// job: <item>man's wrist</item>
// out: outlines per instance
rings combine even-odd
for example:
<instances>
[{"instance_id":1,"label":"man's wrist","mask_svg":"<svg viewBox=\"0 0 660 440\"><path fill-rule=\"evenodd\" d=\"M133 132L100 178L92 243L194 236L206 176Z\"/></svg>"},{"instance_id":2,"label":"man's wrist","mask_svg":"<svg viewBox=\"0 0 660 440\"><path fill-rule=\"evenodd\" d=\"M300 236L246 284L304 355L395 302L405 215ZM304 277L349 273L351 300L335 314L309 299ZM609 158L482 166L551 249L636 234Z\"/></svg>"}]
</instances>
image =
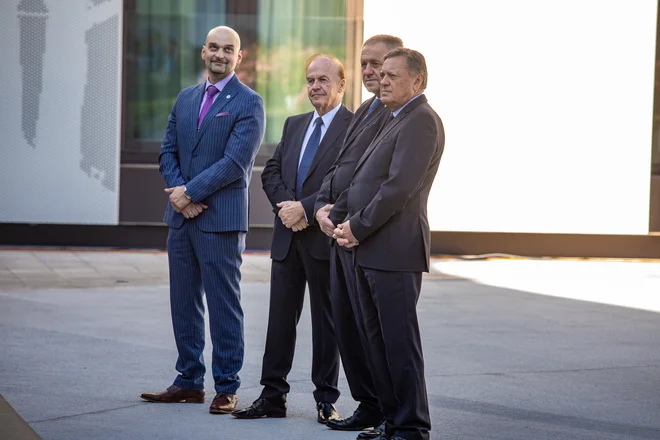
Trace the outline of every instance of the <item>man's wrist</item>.
<instances>
[{"instance_id":1,"label":"man's wrist","mask_svg":"<svg viewBox=\"0 0 660 440\"><path fill-rule=\"evenodd\" d=\"M183 187L184 191L183 193L185 197L189 200L191 200L191 198L190 194L189 194L186 186Z\"/></svg>"}]
</instances>

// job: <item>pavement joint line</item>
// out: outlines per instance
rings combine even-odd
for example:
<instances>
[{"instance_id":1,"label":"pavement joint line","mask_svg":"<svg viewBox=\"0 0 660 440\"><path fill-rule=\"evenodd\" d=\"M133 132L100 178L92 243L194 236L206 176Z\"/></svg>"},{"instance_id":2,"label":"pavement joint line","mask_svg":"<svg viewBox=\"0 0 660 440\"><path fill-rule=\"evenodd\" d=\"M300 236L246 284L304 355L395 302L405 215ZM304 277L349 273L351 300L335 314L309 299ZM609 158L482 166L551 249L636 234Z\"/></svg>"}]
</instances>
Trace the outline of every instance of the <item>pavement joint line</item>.
<instances>
[{"instance_id":1,"label":"pavement joint line","mask_svg":"<svg viewBox=\"0 0 660 440\"><path fill-rule=\"evenodd\" d=\"M104 409L102 410L74 414L56 417L48 419L25 421L29 424L33 424L49 422L78 417L87 415L91 415L105 413L125 409L131 408L151 403L146 401L130 405L120 407Z\"/></svg>"},{"instance_id":2,"label":"pavement joint line","mask_svg":"<svg viewBox=\"0 0 660 440\"><path fill-rule=\"evenodd\" d=\"M81 264L88 267L88 268L95 269L84 260L78 256L76 252L72 252L62 251L62 253L66 253L72 255L75 259L76 260L74 264ZM52 270L56 269L55 268L48 265L48 259L45 259L39 258L39 255L45 255L41 252L37 251L32 251L31 253L34 257L45 265Z\"/></svg>"},{"instance_id":3,"label":"pavement joint line","mask_svg":"<svg viewBox=\"0 0 660 440\"><path fill-rule=\"evenodd\" d=\"M436 378L439 377L460 377L483 376L508 376L530 374L551 374L572 373L598 371L607 371L629 369L656 368L660 368L660 365L638 365L636 366L617 366L611 367L589 368L571 369L549 370L514 371L504 372L490 372L480 373L458 374L426 374L426 377Z\"/></svg>"}]
</instances>

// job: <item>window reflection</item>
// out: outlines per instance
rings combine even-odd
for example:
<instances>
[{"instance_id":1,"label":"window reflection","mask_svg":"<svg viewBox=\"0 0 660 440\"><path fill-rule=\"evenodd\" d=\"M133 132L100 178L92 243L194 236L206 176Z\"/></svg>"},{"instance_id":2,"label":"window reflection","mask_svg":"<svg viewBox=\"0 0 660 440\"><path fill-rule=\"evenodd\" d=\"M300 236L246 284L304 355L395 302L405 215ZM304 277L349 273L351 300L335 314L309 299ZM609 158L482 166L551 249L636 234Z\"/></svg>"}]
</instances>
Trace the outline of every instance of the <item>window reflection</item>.
<instances>
[{"instance_id":1,"label":"window reflection","mask_svg":"<svg viewBox=\"0 0 660 440\"><path fill-rule=\"evenodd\" d=\"M329 53L339 58L349 67L352 60L347 60L347 46L356 45L357 41L347 41L347 28L354 29L356 18L347 15L347 0L326 1L318 0L137 0L126 3L125 26L125 65L124 152L158 152L172 105L180 89L206 80L204 66L199 54L208 30L217 25L230 25L241 35L243 59L237 70L237 75L242 82L257 91L265 100L267 119L267 132L260 154L270 155L280 137L284 121L288 116L313 109L307 99L304 74L305 60L317 52ZM344 100L347 105L353 107L353 96L349 93Z\"/></svg>"}]
</instances>

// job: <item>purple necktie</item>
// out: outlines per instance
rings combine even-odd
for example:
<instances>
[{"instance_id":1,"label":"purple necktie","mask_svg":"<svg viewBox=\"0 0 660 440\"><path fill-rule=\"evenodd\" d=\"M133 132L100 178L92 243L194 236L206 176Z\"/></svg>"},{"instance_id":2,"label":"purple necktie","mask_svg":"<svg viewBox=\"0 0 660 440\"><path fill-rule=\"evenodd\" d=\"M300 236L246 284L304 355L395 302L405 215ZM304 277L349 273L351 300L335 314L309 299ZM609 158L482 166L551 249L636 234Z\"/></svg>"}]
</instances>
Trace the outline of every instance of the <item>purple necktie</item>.
<instances>
[{"instance_id":1,"label":"purple necktie","mask_svg":"<svg viewBox=\"0 0 660 440\"><path fill-rule=\"evenodd\" d=\"M207 96L200 113L198 121L198 129L199 129L208 111L213 103L213 97L218 93L218 89L214 85L210 85L207 90Z\"/></svg>"}]
</instances>

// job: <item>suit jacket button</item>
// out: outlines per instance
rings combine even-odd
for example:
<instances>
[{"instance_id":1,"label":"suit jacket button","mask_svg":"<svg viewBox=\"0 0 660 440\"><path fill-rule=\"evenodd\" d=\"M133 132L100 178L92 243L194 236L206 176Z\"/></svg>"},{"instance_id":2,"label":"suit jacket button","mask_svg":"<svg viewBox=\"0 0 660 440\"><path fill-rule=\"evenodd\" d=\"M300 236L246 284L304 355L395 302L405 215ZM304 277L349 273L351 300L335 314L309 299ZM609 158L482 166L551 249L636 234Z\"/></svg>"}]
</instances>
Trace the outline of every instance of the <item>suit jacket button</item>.
<instances>
[{"instance_id":1,"label":"suit jacket button","mask_svg":"<svg viewBox=\"0 0 660 440\"><path fill-rule=\"evenodd\" d=\"M193 153L192 156L192 157L196 157L197 155L197 153Z\"/></svg>"},{"instance_id":2,"label":"suit jacket button","mask_svg":"<svg viewBox=\"0 0 660 440\"><path fill-rule=\"evenodd\" d=\"M191 180L190 176L187 176L186 178L189 182Z\"/></svg>"}]
</instances>

